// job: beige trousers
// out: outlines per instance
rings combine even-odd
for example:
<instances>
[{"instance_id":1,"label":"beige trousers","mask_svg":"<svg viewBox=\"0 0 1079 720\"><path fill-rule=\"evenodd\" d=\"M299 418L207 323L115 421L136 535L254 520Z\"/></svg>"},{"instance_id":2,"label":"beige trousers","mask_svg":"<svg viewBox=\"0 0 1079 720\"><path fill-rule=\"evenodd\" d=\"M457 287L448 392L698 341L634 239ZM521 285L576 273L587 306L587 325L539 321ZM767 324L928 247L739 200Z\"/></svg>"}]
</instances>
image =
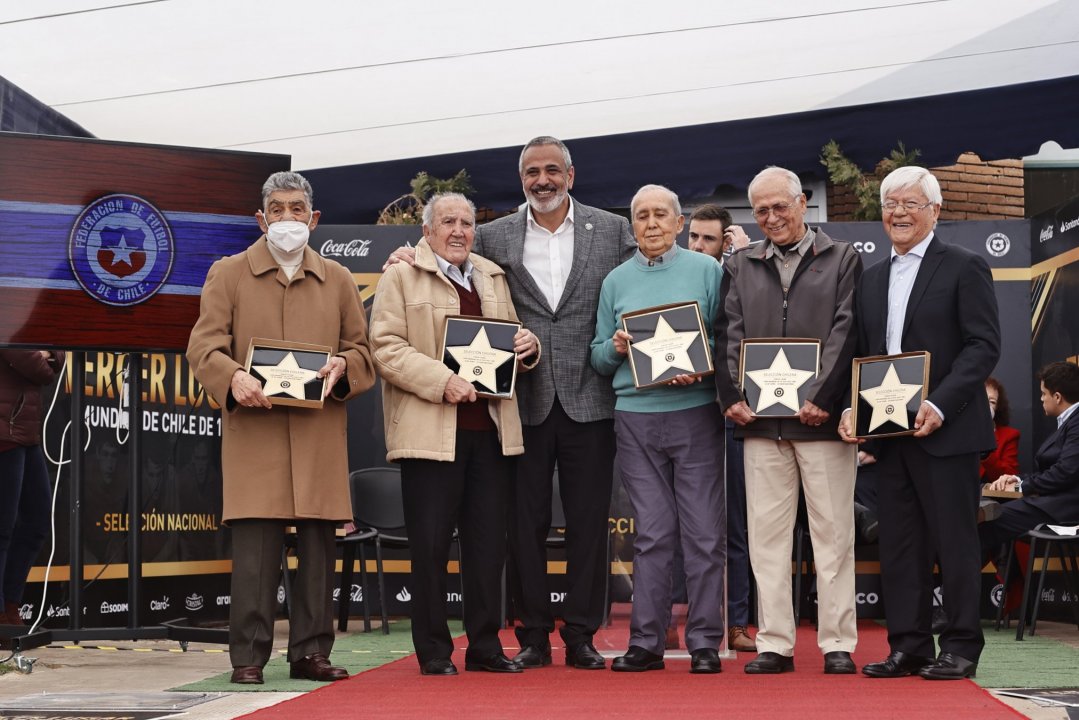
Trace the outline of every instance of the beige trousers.
<instances>
[{"instance_id":1,"label":"beige trousers","mask_svg":"<svg viewBox=\"0 0 1079 720\"><path fill-rule=\"evenodd\" d=\"M792 604L792 565L793 531L796 518L799 484L805 494L817 579L818 607L818 645L822 652L854 651L857 639L856 621L853 499L856 470L856 446L837 441L792 441L751 438L745 439L745 471L749 550L753 574L758 587L758 633L756 639L758 652L773 652L786 656L792 656L796 632Z\"/></svg>"}]
</instances>

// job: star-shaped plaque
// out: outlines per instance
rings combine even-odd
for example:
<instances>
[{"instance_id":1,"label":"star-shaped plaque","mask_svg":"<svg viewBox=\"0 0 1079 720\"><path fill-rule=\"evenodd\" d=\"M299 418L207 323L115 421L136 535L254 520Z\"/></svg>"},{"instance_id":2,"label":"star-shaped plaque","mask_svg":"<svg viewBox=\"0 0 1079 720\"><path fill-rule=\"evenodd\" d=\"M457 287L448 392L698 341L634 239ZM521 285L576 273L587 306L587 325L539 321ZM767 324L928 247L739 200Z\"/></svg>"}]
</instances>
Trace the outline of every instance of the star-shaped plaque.
<instances>
[{"instance_id":1,"label":"star-shaped plaque","mask_svg":"<svg viewBox=\"0 0 1079 720\"><path fill-rule=\"evenodd\" d=\"M651 378L653 382L669 369L674 368L691 373L696 371L687 351L700 334L698 331L690 331L678 332L673 329L664 317L660 316L656 325L655 334L649 339L632 343L632 348L647 356L651 362Z\"/></svg>"},{"instance_id":2,"label":"star-shaped plaque","mask_svg":"<svg viewBox=\"0 0 1079 720\"><path fill-rule=\"evenodd\" d=\"M286 395L301 401L305 399L305 384L317 376L317 371L306 369L299 366L293 353L289 352L277 365L253 365L251 369L257 371L266 381L262 390L268 397L276 395Z\"/></svg>"},{"instance_id":3,"label":"star-shaped plaque","mask_svg":"<svg viewBox=\"0 0 1079 720\"><path fill-rule=\"evenodd\" d=\"M859 395L871 406L872 413L867 432L871 433L886 422L892 422L905 429L909 429L909 419L906 406L909 400L919 393L923 386L919 384L904 384L900 380L894 364L890 364L880 385L874 388L859 391Z\"/></svg>"},{"instance_id":4,"label":"star-shaped plaque","mask_svg":"<svg viewBox=\"0 0 1079 720\"><path fill-rule=\"evenodd\" d=\"M754 412L758 413L775 404L780 404L797 414L800 409L798 390L807 380L816 374L811 371L792 368L782 347L769 367L761 370L748 370L744 373L759 387L760 391Z\"/></svg>"},{"instance_id":5,"label":"star-shaped plaque","mask_svg":"<svg viewBox=\"0 0 1079 720\"><path fill-rule=\"evenodd\" d=\"M485 328L481 328L468 346L447 346L446 350L459 365L457 374L469 382L477 382L491 393L498 393L497 371L505 362L514 356L513 352L492 348Z\"/></svg>"}]
</instances>

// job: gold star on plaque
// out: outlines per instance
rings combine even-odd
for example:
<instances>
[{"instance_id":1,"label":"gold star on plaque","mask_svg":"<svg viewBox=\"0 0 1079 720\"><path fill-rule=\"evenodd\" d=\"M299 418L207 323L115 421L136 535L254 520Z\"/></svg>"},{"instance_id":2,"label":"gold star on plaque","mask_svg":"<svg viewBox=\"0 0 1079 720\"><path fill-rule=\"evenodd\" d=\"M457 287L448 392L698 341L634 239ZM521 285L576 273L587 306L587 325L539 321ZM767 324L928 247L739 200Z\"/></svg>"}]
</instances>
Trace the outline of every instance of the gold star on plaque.
<instances>
[{"instance_id":1,"label":"gold star on plaque","mask_svg":"<svg viewBox=\"0 0 1079 720\"><path fill-rule=\"evenodd\" d=\"M301 400L305 399L304 385L318 375L316 371L303 368L299 366L293 353L289 352L277 365L252 366L253 369L266 379L263 389L264 394L268 396L285 395Z\"/></svg>"},{"instance_id":2,"label":"gold star on plaque","mask_svg":"<svg viewBox=\"0 0 1079 720\"><path fill-rule=\"evenodd\" d=\"M457 374L469 382L477 382L482 385L491 393L498 393L496 375L497 369L503 365L508 359L514 356L513 352L492 348L485 328L481 328L468 346L447 346L446 351L460 364Z\"/></svg>"},{"instance_id":3,"label":"gold star on plaque","mask_svg":"<svg viewBox=\"0 0 1079 720\"><path fill-rule=\"evenodd\" d=\"M797 414L800 409L797 392L807 380L816 374L812 371L796 369L792 368L782 347L768 369L746 371L746 375L759 387L760 391L754 412L758 413L774 404L780 404Z\"/></svg>"},{"instance_id":4,"label":"gold star on plaque","mask_svg":"<svg viewBox=\"0 0 1079 720\"><path fill-rule=\"evenodd\" d=\"M867 432L871 432L888 421L892 422L905 429L909 429L909 419L906 406L910 399L922 390L922 384L901 384L893 362L889 367L881 383L878 387L860 391L859 395L872 407L872 414Z\"/></svg>"},{"instance_id":5,"label":"gold star on plaque","mask_svg":"<svg viewBox=\"0 0 1079 720\"><path fill-rule=\"evenodd\" d=\"M632 347L647 356L651 360L652 376L650 380L654 381L669 369L676 368L691 373L695 370L688 354L688 349L700 334L698 331L676 332L661 315L657 321L655 333L650 339L632 343Z\"/></svg>"}]
</instances>

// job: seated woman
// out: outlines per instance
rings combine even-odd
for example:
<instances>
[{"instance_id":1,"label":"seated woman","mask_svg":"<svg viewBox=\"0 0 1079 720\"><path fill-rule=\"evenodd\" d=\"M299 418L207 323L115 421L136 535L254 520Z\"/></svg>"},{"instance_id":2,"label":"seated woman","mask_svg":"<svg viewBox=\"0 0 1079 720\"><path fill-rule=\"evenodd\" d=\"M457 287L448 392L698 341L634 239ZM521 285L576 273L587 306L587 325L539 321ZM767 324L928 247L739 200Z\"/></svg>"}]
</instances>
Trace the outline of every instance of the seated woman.
<instances>
[{"instance_id":1,"label":"seated woman","mask_svg":"<svg viewBox=\"0 0 1079 720\"><path fill-rule=\"evenodd\" d=\"M439 346L447 316L466 315L517 321L503 270L471 252L474 239L475 208L464 196L452 192L434 195L423 209L423 239L417 245L414 264L398 263L387 268L378 285L372 312L371 337L374 359L382 381L387 460L400 462L405 519L411 550L412 638L423 675L455 675L457 671L450 658L453 648L446 612L447 563L454 526L459 530L463 568L464 624L468 640L464 669L511 673L522 672L521 666L505 657L498 635L501 624L501 575L505 557L507 497L515 465L511 457L523 453L522 431L516 399L478 399L475 386L442 363ZM519 370L534 368L541 354L535 334L523 328L514 336L514 349Z\"/></svg>"},{"instance_id":2,"label":"seated woman","mask_svg":"<svg viewBox=\"0 0 1079 720\"><path fill-rule=\"evenodd\" d=\"M989 377L985 384L987 394L993 416L996 442L996 449L990 453L981 461L980 475L982 483L991 483L1006 474L1013 475L1019 471L1018 448L1020 432L1009 425L1010 417L1010 407L1005 389L996 377Z\"/></svg>"},{"instance_id":3,"label":"seated woman","mask_svg":"<svg viewBox=\"0 0 1079 720\"><path fill-rule=\"evenodd\" d=\"M1002 504L1000 517L993 521L981 523L979 529L983 557L987 557L1001 544L1021 536L1041 523L1068 524L1079 523L1079 414L1074 403L1079 402L1079 366L1065 362L1053 362L1039 372L1043 410L1047 416L1056 419L1057 428L1040 447L1035 456L1036 472L1019 477L1013 474L1001 476L988 486L994 490L1021 490L1024 497Z\"/></svg>"}]
</instances>

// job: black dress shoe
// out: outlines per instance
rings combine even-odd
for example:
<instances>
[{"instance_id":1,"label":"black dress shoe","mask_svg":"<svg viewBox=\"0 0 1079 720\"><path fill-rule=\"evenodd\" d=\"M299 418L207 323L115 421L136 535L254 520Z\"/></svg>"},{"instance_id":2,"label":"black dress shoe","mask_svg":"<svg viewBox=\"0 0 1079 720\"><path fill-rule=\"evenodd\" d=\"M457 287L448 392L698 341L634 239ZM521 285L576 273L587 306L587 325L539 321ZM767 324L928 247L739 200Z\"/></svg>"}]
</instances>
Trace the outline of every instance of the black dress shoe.
<instances>
[{"instance_id":1,"label":"black dress shoe","mask_svg":"<svg viewBox=\"0 0 1079 720\"><path fill-rule=\"evenodd\" d=\"M537 668L550 665L552 661L551 650L549 646L545 648L537 645L525 645L518 653L513 660L524 669Z\"/></svg>"},{"instance_id":2,"label":"black dress shoe","mask_svg":"<svg viewBox=\"0 0 1079 720\"><path fill-rule=\"evenodd\" d=\"M497 653L486 658L471 660L466 657L466 662L465 667L466 671L483 671L499 673L519 673L523 672L523 668L518 664L501 653Z\"/></svg>"},{"instance_id":3,"label":"black dress shoe","mask_svg":"<svg viewBox=\"0 0 1079 720\"><path fill-rule=\"evenodd\" d=\"M344 668L331 665L326 655L319 653L314 653L290 664L290 679L304 679L323 682L328 682L346 679L350 676Z\"/></svg>"},{"instance_id":4,"label":"black dress shoe","mask_svg":"<svg viewBox=\"0 0 1079 720\"><path fill-rule=\"evenodd\" d=\"M877 543L879 535L879 522L875 513L867 507L855 501L854 506L855 525L857 533L857 537L865 544L869 545Z\"/></svg>"},{"instance_id":5,"label":"black dress shoe","mask_svg":"<svg viewBox=\"0 0 1079 720\"><path fill-rule=\"evenodd\" d=\"M854 674L857 670L849 652L843 651L831 651L824 654L824 674Z\"/></svg>"},{"instance_id":6,"label":"black dress shoe","mask_svg":"<svg viewBox=\"0 0 1079 720\"><path fill-rule=\"evenodd\" d=\"M566 659L566 665L577 668L592 670L603 669L606 667L604 658L595 648L591 642L585 642L571 648L567 648Z\"/></svg>"},{"instance_id":7,"label":"black dress shoe","mask_svg":"<svg viewBox=\"0 0 1079 720\"><path fill-rule=\"evenodd\" d=\"M457 675L457 669L449 658L437 658L427 661L421 665L421 675L444 676L453 675Z\"/></svg>"},{"instance_id":8,"label":"black dress shoe","mask_svg":"<svg viewBox=\"0 0 1079 720\"><path fill-rule=\"evenodd\" d=\"M942 653L936 661L923 667L918 673L922 677L929 680L954 680L976 677L977 662L966 659L951 653Z\"/></svg>"},{"instance_id":9,"label":"black dress shoe","mask_svg":"<svg viewBox=\"0 0 1079 720\"><path fill-rule=\"evenodd\" d=\"M658 655L636 646L631 646L625 655L615 658L611 667L612 671L619 672L640 672L664 669L665 665L662 655Z\"/></svg>"},{"instance_id":10,"label":"black dress shoe","mask_svg":"<svg viewBox=\"0 0 1079 720\"><path fill-rule=\"evenodd\" d=\"M232 673L230 682L237 684L264 684L262 667L254 666L242 666L234 668Z\"/></svg>"},{"instance_id":11,"label":"black dress shoe","mask_svg":"<svg viewBox=\"0 0 1079 720\"><path fill-rule=\"evenodd\" d=\"M691 651L691 660L690 673L695 674L715 674L721 672L721 662L717 650L708 648Z\"/></svg>"},{"instance_id":12,"label":"black dress shoe","mask_svg":"<svg viewBox=\"0 0 1079 720\"><path fill-rule=\"evenodd\" d=\"M776 674L794 671L794 664L793 657L783 656L777 653L765 651L759 654L757 658L747 664L744 668L745 674Z\"/></svg>"},{"instance_id":13,"label":"black dress shoe","mask_svg":"<svg viewBox=\"0 0 1079 720\"><path fill-rule=\"evenodd\" d=\"M870 677L881 678L896 678L910 676L932 662L932 659L893 650L884 661L865 665L862 669L862 673Z\"/></svg>"}]
</instances>

